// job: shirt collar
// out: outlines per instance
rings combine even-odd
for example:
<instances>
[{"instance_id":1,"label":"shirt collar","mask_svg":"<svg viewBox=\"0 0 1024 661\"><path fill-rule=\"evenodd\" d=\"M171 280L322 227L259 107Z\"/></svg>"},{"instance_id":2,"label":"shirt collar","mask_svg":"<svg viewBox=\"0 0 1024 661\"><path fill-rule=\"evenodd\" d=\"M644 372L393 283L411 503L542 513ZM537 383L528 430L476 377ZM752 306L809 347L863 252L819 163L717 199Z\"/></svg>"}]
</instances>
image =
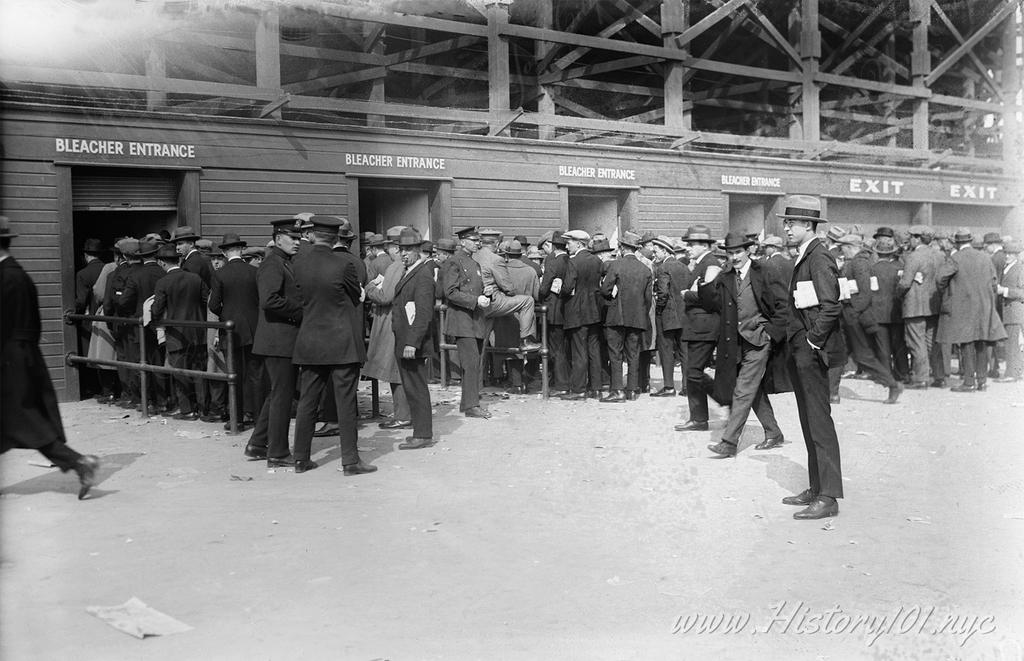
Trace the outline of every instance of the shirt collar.
<instances>
[{"instance_id":1,"label":"shirt collar","mask_svg":"<svg viewBox=\"0 0 1024 661\"><path fill-rule=\"evenodd\" d=\"M752 264L752 260L748 260L744 266L738 271L739 277L745 279L748 274Z\"/></svg>"}]
</instances>

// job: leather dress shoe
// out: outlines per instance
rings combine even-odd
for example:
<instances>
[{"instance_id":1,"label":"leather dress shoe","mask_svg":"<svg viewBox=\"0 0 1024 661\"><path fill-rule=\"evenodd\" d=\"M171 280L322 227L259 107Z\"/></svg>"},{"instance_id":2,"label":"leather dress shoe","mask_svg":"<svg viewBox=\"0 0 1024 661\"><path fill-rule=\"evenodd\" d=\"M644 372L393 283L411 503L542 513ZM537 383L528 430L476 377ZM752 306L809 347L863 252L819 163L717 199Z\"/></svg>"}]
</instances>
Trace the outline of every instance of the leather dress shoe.
<instances>
[{"instance_id":1,"label":"leather dress shoe","mask_svg":"<svg viewBox=\"0 0 1024 661\"><path fill-rule=\"evenodd\" d=\"M430 438L418 438L413 436L408 438L397 446L399 450L413 450L427 448L432 446L437 442Z\"/></svg>"},{"instance_id":2,"label":"leather dress shoe","mask_svg":"<svg viewBox=\"0 0 1024 661\"><path fill-rule=\"evenodd\" d=\"M549 398L561 398L571 393L567 390L550 390L548 394Z\"/></svg>"},{"instance_id":3,"label":"leather dress shoe","mask_svg":"<svg viewBox=\"0 0 1024 661\"><path fill-rule=\"evenodd\" d=\"M801 506L806 506L816 499L816 495L809 489L805 489L804 491L796 495L784 497L781 502L786 505Z\"/></svg>"},{"instance_id":4,"label":"leather dress shoe","mask_svg":"<svg viewBox=\"0 0 1024 661\"><path fill-rule=\"evenodd\" d=\"M256 446L248 442L244 450L244 455L251 460L262 460L267 459L267 448Z\"/></svg>"},{"instance_id":5,"label":"leather dress shoe","mask_svg":"<svg viewBox=\"0 0 1024 661\"><path fill-rule=\"evenodd\" d=\"M923 390L928 388L928 382L911 382L904 387L907 389L919 390Z\"/></svg>"},{"instance_id":6,"label":"leather dress shoe","mask_svg":"<svg viewBox=\"0 0 1024 661\"><path fill-rule=\"evenodd\" d=\"M318 467L317 463L311 460L305 459L306 460L299 459L301 460L295 460L294 465L294 472L297 474L303 473L314 469Z\"/></svg>"},{"instance_id":7,"label":"leather dress shoe","mask_svg":"<svg viewBox=\"0 0 1024 661\"><path fill-rule=\"evenodd\" d=\"M893 404L897 403L898 398L904 389L903 385L897 382L894 386L890 387L888 397L883 403L886 404Z\"/></svg>"},{"instance_id":8,"label":"leather dress shoe","mask_svg":"<svg viewBox=\"0 0 1024 661\"><path fill-rule=\"evenodd\" d=\"M930 387L945 387L947 383L946 379L941 378L939 379L935 379L930 383Z\"/></svg>"},{"instance_id":9,"label":"leather dress shoe","mask_svg":"<svg viewBox=\"0 0 1024 661\"><path fill-rule=\"evenodd\" d=\"M171 416L174 420L190 421L194 421L199 420L200 417L198 412L193 411L191 412L180 412Z\"/></svg>"},{"instance_id":10,"label":"leather dress shoe","mask_svg":"<svg viewBox=\"0 0 1024 661\"><path fill-rule=\"evenodd\" d=\"M707 431L709 427L708 421L702 421L688 420L687 422L673 426L676 431Z\"/></svg>"},{"instance_id":11,"label":"leather dress shoe","mask_svg":"<svg viewBox=\"0 0 1024 661\"><path fill-rule=\"evenodd\" d=\"M625 396L627 401L637 401L639 397L638 391L632 390L625 391Z\"/></svg>"},{"instance_id":12,"label":"leather dress shoe","mask_svg":"<svg viewBox=\"0 0 1024 661\"><path fill-rule=\"evenodd\" d=\"M314 431L312 435L315 437L324 437L336 435L339 433L337 424L333 423L326 423L318 429Z\"/></svg>"},{"instance_id":13,"label":"leather dress shoe","mask_svg":"<svg viewBox=\"0 0 1024 661\"><path fill-rule=\"evenodd\" d=\"M715 444L706 446L708 449L713 452L724 457L734 457L737 452L737 445L723 440Z\"/></svg>"},{"instance_id":14,"label":"leather dress shoe","mask_svg":"<svg viewBox=\"0 0 1024 661\"><path fill-rule=\"evenodd\" d=\"M377 471L377 467L365 463L360 460L358 463L346 465L341 468L345 476L352 476L362 474L371 473Z\"/></svg>"},{"instance_id":15,"label":"leather dress shoe","mask_svg":"<svg viewBox=\"0 0 1024 661\"><path fill-rule=\"evenodd\" d=\"M987 385L986 383L982 381L977 384L976 389L978 391L986 391L987 389Z\"/></svg>"},{"instance_id":16,"label":"leather dress shoe","mask_svg":"<svg viewBox=\"0 0 1024 661\"><path fill-rule=\"evenodd\" d=\"M215 411L200 416L200 420L204 422L212 423L217 422L226 422L229 420L229 416L227 414Z\"/></svg>"},{"instance_id":17,"label":"leather dress shoe","mask_svg":"<svg viewBox=\"0 0 1024 661\"><path fill-rule=\"evenodd\" d=\"M624 392L620 390L614 390L610 391L609 395L599 400L603 403L616 403L623 402L627 401L626 396Z\"/></svg>"},{"instance_id":18,"label":"leather dress shoe","mask_svg":"<svg viewBox=\"0 0 1024 661\"><path fill-rule=\"evenodd\" d=\"M793 514L793 519L804 520L813 520L831 517L838 515L839 510L837 501L831 497L818 496L805 509Z\"/></svg>"},{"instance_id":19,"label":"leather dress shoe","mask_svg":"<svg viewBox=\"0 0 1024 661\"><path fill-rule=\"evenodd\" d=\"M466 410L463 414L467 417L476 418L487 419L491 418L492 414L487 410L479 406L475 406Z\"/></svg>"},{"instance_id":20,"label":"leather dress shoe","mask_svg":"<svg viewBox=\"0 0 1024 661\"><path fill-rule=\"evenodd\" d=\"M954 386L949 389L953 392L972 392L976 390L975 385L971 384L959 384L961 385Z\"/></svg>"},{"instance_id":21,"label":"leather dress shoe","mask_svg":"<svg viewBox=\"0 0 1024 661\"><path fill-rule=\"evenodd\" d=\"M243 420L238 423L237 428L238 432L246 431L254 427L254 423L251 421L247 421ZM231 425L230 421L224 423L224 431L230 431Z\"/></svg>"},{"instance_id":22,"label":"leather dress shoe","mask_svg":"<svg viewBox=\"0 0 1024 661\"><path fill-rule=\"evenodd\" d=\"M600 391L596 390L589 390L584 393L587 398L598 399L600 398Z\"/></svg>"},{"instance_id":23,"label":"leather dress shoe","mask_svg":"<svg viewBox=\"0 0 1024 661\"><path fill-rule=\"evenodd\" d=\"M73 468L79 477L80 487L78 494L78 499L83 500L95 483L96 477L96 472L100 465L97 457L93 455L84 455L77 460Z\"/></svg>"},{"instance_id":24,"label":"leather dress shoe","mask_svg":"<svg viewBox=\"0 0 1024 661\"><path fill-rule=\"evenodd\" d=\"M388 430L412 428L413 424L411 420L389 420L378 424L379 428Z\"/></svg>"},{"instance_id":25,"label":"leather dress shoe","mask_svg":"<svg viewBox=\"0 0 1024 661\"><path fill-rule=\"evenodd\" d=\"M755 450L770 450L779 447L784 444L784 436L778 436L780 437L770 439L766 438L755 446Z\"/></svg>"},{"instance_id":26,"label":"leather dress shoe","mask_svg":"<svg viewBox=\"0 0 1024 661\"><path fill-rule=\"evenodd\" d=\"M521 395L526 394L526 386L512 386L506 389L506 391L509 394Z\"/></svg>"},{"instance_id":27,"label":"leather dress shoe","mask_svg":"<svg viewBox=\"0 0 1024 661\"><path fill-rule=\"evenodd\" d=\"M519 347L520 351L527 352L538 351L543 347L540 343L531 341L524 341Z\"/></svg>"},{"instance_id":28,"label":"leather dress shoe","mask_svg":"<svg viewBox=\"0 0 1024 661\"><path fill-rule=\"evenodd\" d=\"M681 397L687 397L688 395L687 391L684 387L683 389L678 390L677 395Z\"/></svg>"},{"instance_id":29,"label":"leather dress shoe","mask_svg":"<svg viewBox=\"0 0 1024 661\"><path fill-rule=\"evenodd\" d=\"M267 464L268 468L289 467L294 465L295 461L291 454L286 456L274 458L268 457L267 460Z\"/></svg>"},{"instance_id":30,"label":"leather dress shoe","mask_svg":"<svg viewBox=\"0 0 1024 661\"><path fill-rule=\"evenodd\" d=\"M576 401L585 400L588 395L584 392L580 392L578 393L568 393L560 398L568 401Z\"/></svg>"},{"instance_id":31,"label":"leather dress shoe","mask_svg":"<svg viewBox=\"0 0 1024 661\"><path fill-rule=\"evenodd\" d=\"M650 394L651 397L670 397L676 395L676 391L674 388L664 387L659 390Z\"/></svg>"}]
</instances>

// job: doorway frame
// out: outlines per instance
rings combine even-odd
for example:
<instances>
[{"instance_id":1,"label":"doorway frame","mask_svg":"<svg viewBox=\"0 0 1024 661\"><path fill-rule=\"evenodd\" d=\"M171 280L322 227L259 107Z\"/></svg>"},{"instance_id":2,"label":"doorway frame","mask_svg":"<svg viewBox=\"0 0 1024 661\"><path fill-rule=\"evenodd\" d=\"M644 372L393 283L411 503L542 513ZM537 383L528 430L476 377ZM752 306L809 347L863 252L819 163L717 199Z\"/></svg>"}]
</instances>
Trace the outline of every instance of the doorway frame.
<instances>
[{"instance_id":1,"label":"doorway frame","mask_svg":"<svg viewBox=\"0 0 1024 661\"><path fill-rule=\"evenodd\" d=\"M569 199L573 189L585 189L597 191L603 190L617 193L622 201L621 209L617 216L617 236L621 236L625 230L636 230L639 226L639 199L642 187L635 185L614 185L592 184L559 183L560 209L560 224L568 229L569 219Z\"/></svg>"},{"instance_id":2,"label":"doorway frame","mask_svg":"<svg viewBox=\"0 0 1024 661\"><path fill-rule=\"evenodd\" d=\"M452 235L452 192L454 177L424 177L413 175L380 174L372 173L346 173L347 191L347 218L352 224L357 239L354 251L357 255L361 247L359 242L362 231L359 220L360 198L360 180L375 180L404 181L423 184L415 187L426 190L428 198L428 221L433 242Z\"/></svg>"}]
</instances>

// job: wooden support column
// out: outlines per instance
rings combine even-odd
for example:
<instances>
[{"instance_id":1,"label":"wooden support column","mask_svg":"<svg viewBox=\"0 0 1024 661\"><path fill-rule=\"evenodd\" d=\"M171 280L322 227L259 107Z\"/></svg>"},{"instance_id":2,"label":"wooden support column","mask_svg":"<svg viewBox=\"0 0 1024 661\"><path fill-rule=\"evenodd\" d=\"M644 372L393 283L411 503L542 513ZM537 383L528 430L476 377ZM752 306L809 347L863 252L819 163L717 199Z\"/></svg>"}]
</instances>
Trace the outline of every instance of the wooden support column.
<instances>
[{"instance_id":1,"label":"wooden support column","mask_svg":"<svg viewBox=\"0 0 1024 661\"><path fill-rule=\"evenodd\" d=\"M692 127L692 104L686 104L684 86L685 64L680 61L667 61L664 65L664 124L669 127L689 131ZM676 37L686 30L688 21L690 0L664 0L661 9L661 27L664 47L669 48L675 47ZM689 49L687 45L681 49L684 55L689 55Z\"/></svg>"},{"instance_id":2,"label":"wooden support column","mask_svg":"<svg viewBox=\"0 0 1024 661\"><path fill-rule=\"evenodd\" d=\"M542 115L554 115L556 111L554 99L551 93L551 86L539 84L536 92L537 96L537 112ZM545 29L554 29L552 0L539 0L536 10L538 19L538 27ZM538 63L545 62L556 45L538 40L535 44L535 56ZM538 125L538 138L543 139L552 139L556 137L554 127L547 125ZM538 69L538 74L545 73Z\"/></svg>"},{"instance_id":3,"label":"wooden support column","mask_svg":"<svg viewBox=\"0 0 1024 661\"><path fill-rule=\"evenodd\" d=\"M817 143L821 137L819 88L814 79L818 72L821 53L818 7L818 0L801 0L801 30L800 53L803 70L801 101L803 140Z\"/></svg>"},{"instance_id":4,"label":"wooden support column","mask_svg":"<svg viewBox=\"0 0 1024 661\"><path fill-rule=\"evenodd\" d=\"M803 140L802 112L800 105L802 94L802 88L794 85L789 88L789 106L791 110L790 123L788 128L789 138L793 140ZM800 44L802 31L801 16L799 8L794 6L787 16L788 37L791 44ZM800 69L796 64L791 62L789 67L791 71L799 73Z\"/></svg>"},{"instance_id":5,"label":"wooden support column","mask_svg":"<svg viewBox=\"0 0 1024 661\"><path fill-rule=\"evenodd\" d=\"M490 130L492 135L509 136L509 128L501 125L507 120L510 109L510 82L509 49L507 38L500 34L500 29L508 23L511 0L489 0L485 7L488 24L488 61Z\"/></svg>"},{"instance_id":6,"label":"wooden support column","mask_svg":"<svg viewBox=\"0 0 1024 661\"><path fill-rule=\"evenodd\" d=\"M367 52L381 57L385 54L383 33L378 26L367 21L363 26L363 32L365 40L371 40L366 45ZM370 102L385 103L385 76L372 78L369 98ZM372 127L384 127L386 123L384 115L368 114L366 118L366 125Z\"/></svg>"},{"instance_id":7,"label":"wooden support column","mask_svg":"<svg viewBox=\"0 0 1024 661\"><path fill-rule=\"evenodd\" d=\"M267 9L261 13L256 29L255 34L256 87L268 89L281 89L280 56L280 29L279 10L275 7ZM277 119L281 119L281 112L279 108L270 114Z\"/></svg>"},{"instance_id":8,"label":"wooden support column","mask_svg":"<svg viewBox=\"0 0 1024 661\"><path fill-rule=\"evenodd\" d=\"M913 25L911 64L912 86L923 88L927 87L926 80L931 70L931 58L928 48L928 34L931 13L930 0L910 0L910 19ZM913 148L919 150L929 150L929 103L925 98L920 98L915 101L913 119Z\"/></svg>"},{"instance_id":9,"label":"wooden support column","mask_svg":"<svg viewBox=\"0 0 1024 661\"><path fill-rule=\"evenodd\" d=\"M162 80L166 78L166 63L163 42L153 42L147 54L145 65L145 72L147 77L153 79ZM163 109L166 105L166 92L161 91L149 90L146 92L147 104L147 110L158 110Z\"/></svg>"},{"instance_id":10,"label":"wooden support column","mask_svg":"<svg viewBox=\"0 0 1024 661\"><path fill-rule=\"evenodd\" d=\"M1000 85L1002 91L1004 110L1002 114L1003 126L1003 158L1014 170L1013 174L1021 174L1023 156L1019 144L1021 138L1020 127L1015 106L1021 87L1021 70L1016 63L1019 53L1019 28L1015 16L1011 15L1004 23L1002 37L1002 45L1003 57L1001 66Z\"/></svg>"}]
</instances>

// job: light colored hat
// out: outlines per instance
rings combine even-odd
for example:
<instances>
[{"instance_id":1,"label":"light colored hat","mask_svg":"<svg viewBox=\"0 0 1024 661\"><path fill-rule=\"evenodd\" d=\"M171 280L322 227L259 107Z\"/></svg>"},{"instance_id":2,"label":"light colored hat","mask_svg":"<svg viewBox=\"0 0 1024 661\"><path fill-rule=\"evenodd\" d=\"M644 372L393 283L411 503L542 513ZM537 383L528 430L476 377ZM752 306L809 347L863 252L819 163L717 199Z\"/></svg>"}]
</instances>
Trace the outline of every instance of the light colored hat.
<instances>
[{"instance_id":1,"label":"light colored hat","mask_svg":"<svg viewBox=\"0 0 1024 661\"><path fill-rule=\"evenodd\" d=\"M836 242L841 245L851 245L859 247L863 246L864 242L863 238L860 235L851 233L839 238Z\"/></svg>"},{"instance_id":2,"label":"light colored hat","mask_svg":"<svg viewBox=\"0 0 1024 661\"><path fill-rule=\"evenodd\" d=\"M821 214L821 200L817 196L796 194L788 196L785 201L784 212L777 216L783 218L787 218L810 221L816 223L828 221Z\"/></svg>"},{"instance_id":3,"label":"light colored hat","mask_svg":"<svg viewBox=\"0 0 1024 661\"><path fill-rule=\"evenodd\" d=\"M577 229L573 229L575 230L570 230L562 234L563 238L576 240L586 242L590 240L590 235L585 231Z\"/></svg>"},{"instance_id":4,"label":"light colored hat","mask_svg":"<svg viewBox=\"0 0 1024 661\"><path fill-rule=\"evenodd\" d=\"M767 235L762 242L761 242L763 246L770 246L775 247L781 249L785 247L785 243L781 237L774 235Z\"/></svg>"},{"instance_id":5,"label":"light colored hat","mask_svg":"<svg viewBox=\"0 0 1024 661\"><path fill-rule=\"evenodd\" d=\"M847 234L847 230L842 227L837 225L834 225L828 228L826 235L827 238L833 241L837 241Z\"/></svg>"}]
</instances>

